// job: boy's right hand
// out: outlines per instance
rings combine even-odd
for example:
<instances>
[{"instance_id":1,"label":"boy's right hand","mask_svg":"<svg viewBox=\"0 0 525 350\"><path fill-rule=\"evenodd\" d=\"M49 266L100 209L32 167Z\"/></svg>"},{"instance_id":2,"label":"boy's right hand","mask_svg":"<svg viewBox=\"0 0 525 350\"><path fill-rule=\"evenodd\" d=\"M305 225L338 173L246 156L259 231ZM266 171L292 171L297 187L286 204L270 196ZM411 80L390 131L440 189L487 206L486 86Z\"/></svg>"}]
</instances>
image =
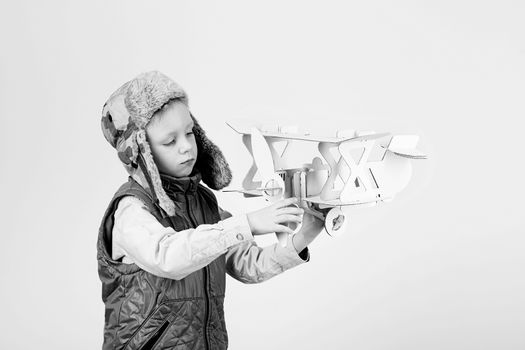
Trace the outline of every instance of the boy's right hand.
<instances>
[{"instance_id":1,"label":"boy's right hand","mask_svg":"<svg viewBox=\"0 0 525 350\"><path fill-rule=\"evenodd\" d=\"M292 234L293 230L285 225L282 225L287 222L294 222L301 223L304 210L295 206L290 206L297 204L297 198L288 198L279 201L269 206L247 214L248 221L253 235L258 235L276 232L282 232Z\"/></svg>"}]
</instances>

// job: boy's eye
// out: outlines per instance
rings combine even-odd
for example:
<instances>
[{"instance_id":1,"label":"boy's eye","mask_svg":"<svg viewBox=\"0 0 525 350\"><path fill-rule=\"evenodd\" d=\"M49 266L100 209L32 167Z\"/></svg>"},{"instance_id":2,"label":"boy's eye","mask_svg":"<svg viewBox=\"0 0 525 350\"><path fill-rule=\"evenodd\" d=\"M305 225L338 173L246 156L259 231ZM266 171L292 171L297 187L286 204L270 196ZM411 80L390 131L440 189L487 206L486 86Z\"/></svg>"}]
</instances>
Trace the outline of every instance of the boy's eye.
<instances>
[{"instance_id":1,"label":"boy's eye","mask_svg":"<svg viewBox=\"0 0 525 350\"><path fill-rule=\"evenodd\" d=\"M186 134L188 135L192 135L193 133L193 131L191 131Z\"/></svg>"},{"instance_id":2,"label":"boy's eye","mask_svg":"<svg viewBox=\"0 0 525 350\"><path fill-rule=\"evenodd\" d=\"M166 146L171 145L175 143L175 139L174 139L168 143L165 144Z\"/></svg>"}]
</instances>

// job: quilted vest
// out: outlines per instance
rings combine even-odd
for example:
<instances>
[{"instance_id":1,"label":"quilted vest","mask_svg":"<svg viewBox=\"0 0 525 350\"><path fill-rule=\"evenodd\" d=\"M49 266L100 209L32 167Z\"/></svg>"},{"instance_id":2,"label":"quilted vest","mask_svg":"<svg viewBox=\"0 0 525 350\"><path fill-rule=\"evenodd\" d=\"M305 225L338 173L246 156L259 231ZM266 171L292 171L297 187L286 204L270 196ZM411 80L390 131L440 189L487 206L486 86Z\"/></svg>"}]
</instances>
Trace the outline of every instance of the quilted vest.
<instances>
[{"instance_id":1,"label":"quilted vest","mask_svg":"<svg viewBox=\"0 0 525 350\"><path fill-rule=\"evenodd\" d=\"M179 179L163 177L163 186L177 208L176 215L163 219L160 207L142 187L130 177L116 192L104 214L99 231L97 247L98 270L102 285L102 299L105 304L105 317L103 349L192 349L227 349L228 339L224 319L223 304L225 292L225 255L221 256L208 265L180 280L159 277L143 270L134 264L127 264L111 259L113 215L122 196L132 195L141 199L146 205L151 213L166 227L171 226L176 232L203 224L214 224L220 220L216 198L212 191L200 184L201 175L197 174L191 177Z\"/></svg>"}]
</instances>

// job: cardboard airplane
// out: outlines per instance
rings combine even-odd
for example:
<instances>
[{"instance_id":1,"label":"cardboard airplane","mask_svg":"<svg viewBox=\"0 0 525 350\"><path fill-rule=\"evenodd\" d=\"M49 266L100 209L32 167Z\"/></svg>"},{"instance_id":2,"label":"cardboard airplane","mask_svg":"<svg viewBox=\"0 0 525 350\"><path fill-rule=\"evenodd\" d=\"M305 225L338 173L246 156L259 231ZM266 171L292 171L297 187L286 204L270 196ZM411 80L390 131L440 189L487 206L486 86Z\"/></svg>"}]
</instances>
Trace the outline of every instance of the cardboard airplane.
<instances>
[{"instance_id":1,"label":"cardboard airplane","mask_svg":"<svg viewBox=\"0 0 525 350\"><path fill-rule=\"evenodd\" d=\"M418 135L393 135L389 133L361 132L353 130L339 130L335 137L315 136L305 132L299 132L298 127L266 126L244 126L239 122L226 122L232 129L242 135L242 141L252 157L253 162L242 183L243 189L227 189L222 191L243 193L245 197L262 196L269 202L274 202L284 198L297 197L301 208L323 221L326 232L331 236L336 236L344 232L348 222L350 208L357 206L373 206L380 202L391 201L397 193L407 186L412 174L412 160L428 158L425 154L416 148L419 139ZM321 157L315 155L310 163L297 164L288 152L290 143L294 143L296 148L311 142L316 143ZM282 245L286 240L286 234L278 234L277 236ZM284 149L278 151L277 143L285 142ZM294 225L294 233L300 229L300 225ZM253 181L256 174L263 181Z\"/></svg>"}]
</instances>

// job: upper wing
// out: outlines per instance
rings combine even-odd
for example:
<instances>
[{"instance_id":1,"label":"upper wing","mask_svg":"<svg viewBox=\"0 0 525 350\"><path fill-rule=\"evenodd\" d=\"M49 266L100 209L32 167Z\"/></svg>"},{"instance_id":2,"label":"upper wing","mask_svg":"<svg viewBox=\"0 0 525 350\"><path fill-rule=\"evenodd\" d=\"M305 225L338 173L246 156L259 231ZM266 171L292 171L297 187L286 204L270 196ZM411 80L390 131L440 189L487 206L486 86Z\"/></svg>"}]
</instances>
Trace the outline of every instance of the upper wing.
<instances>
[{"instance_id":1,"label":"upper wing","mask_svg":"<svg viewBox=\"0 0 525 350\"><path fill-rule=\"evenodd\" d=\"M381 138L390 135L389 133L382 133L359 136L343 137L338 137L316 136L312 135L308 133L282 133L274 132L260 131L261 135L265 137L277 138L289 140L298 140L314 142L327 143L331 143L338 144L342 142L351 140L354 141L359 141L375 139ZM252 135L251 128L234 122L227 122L226 124L239 134L243 134Z\"/></svg>"}]
</instances>

